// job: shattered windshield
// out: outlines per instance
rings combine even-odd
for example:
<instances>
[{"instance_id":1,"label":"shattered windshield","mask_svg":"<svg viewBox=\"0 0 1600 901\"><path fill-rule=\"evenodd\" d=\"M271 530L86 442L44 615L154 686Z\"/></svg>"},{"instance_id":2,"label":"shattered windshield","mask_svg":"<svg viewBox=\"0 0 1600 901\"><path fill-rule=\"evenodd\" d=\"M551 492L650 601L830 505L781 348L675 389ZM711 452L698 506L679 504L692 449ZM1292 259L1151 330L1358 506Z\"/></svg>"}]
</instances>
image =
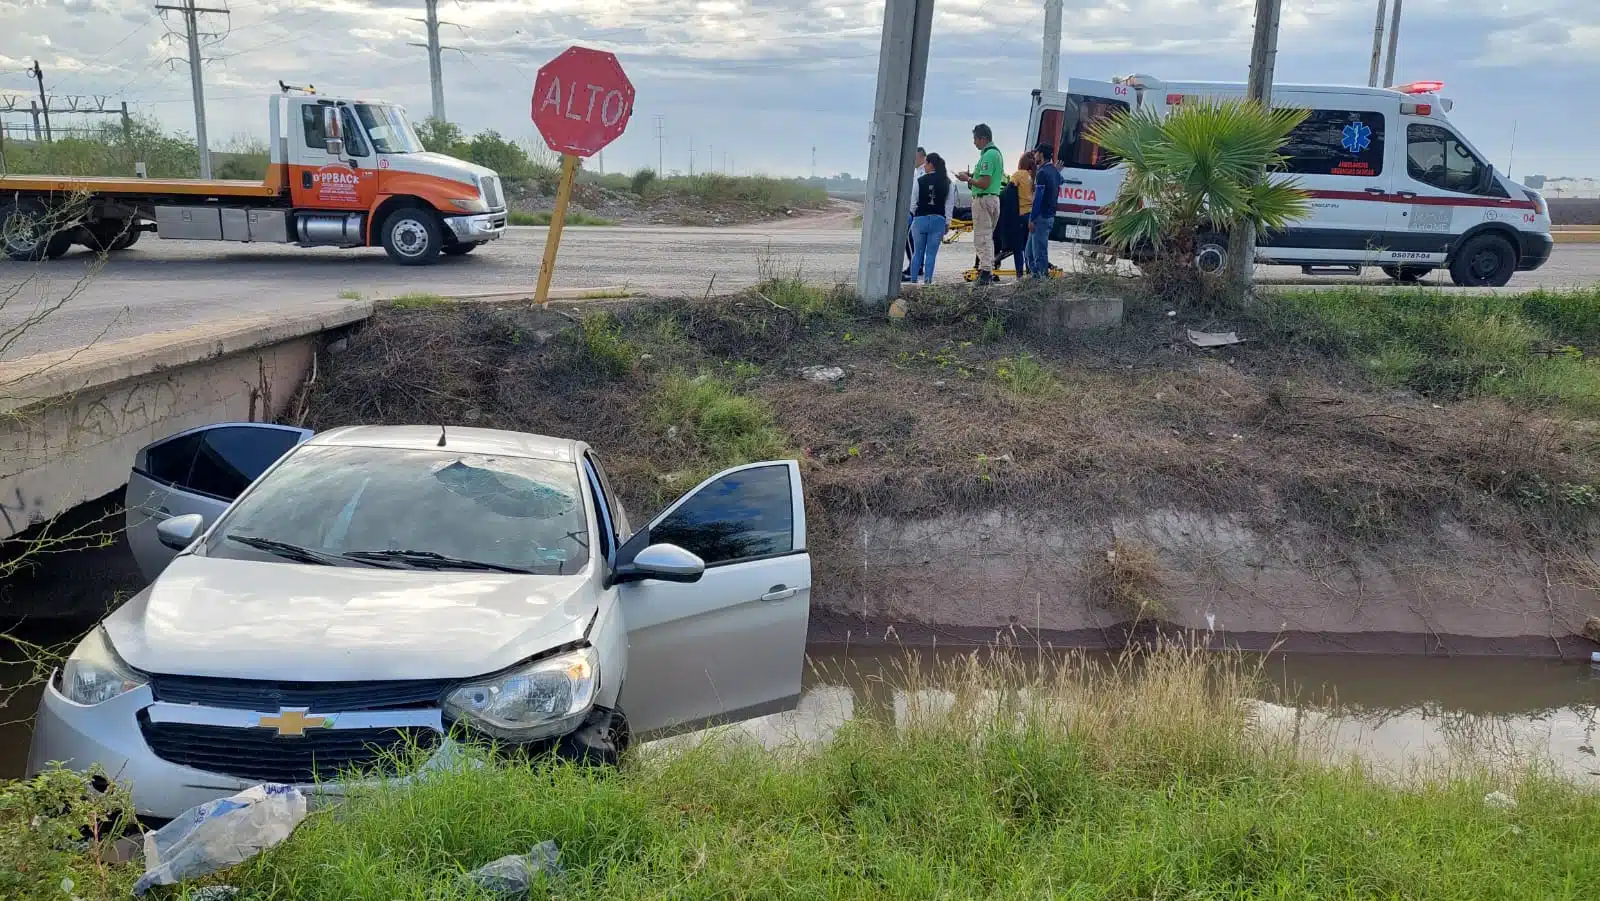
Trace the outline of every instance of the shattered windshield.
<instances>
[{"instance_id":1,"label":"shattered windshield","mask_svg":"<svg viewBox=\"0 0 1600 901\"><path fill-rule=\"evenodd\" d=\"M377 152L394 154L423 152L424 148L402 108L386 104L356 103L355 107L361 122L365 128Z\"/></svg>"},{"instance_id":2,"label":"shattered windshield","mask_svg":"<svg viewBox=\"0 0 1600 901\"><path fill-rule=\"evenodd\" d=\"M294 454L270 474L229 512L206 544L206 555L255 560L305 558L305 553L284 553L283 546L333 557L330 563L376 561L392 565L432 569L493 569L544 574L572 574L588 562L588 533L576 466L565 462L428 450L313 445Z\"/></svg>"}]
</instances>

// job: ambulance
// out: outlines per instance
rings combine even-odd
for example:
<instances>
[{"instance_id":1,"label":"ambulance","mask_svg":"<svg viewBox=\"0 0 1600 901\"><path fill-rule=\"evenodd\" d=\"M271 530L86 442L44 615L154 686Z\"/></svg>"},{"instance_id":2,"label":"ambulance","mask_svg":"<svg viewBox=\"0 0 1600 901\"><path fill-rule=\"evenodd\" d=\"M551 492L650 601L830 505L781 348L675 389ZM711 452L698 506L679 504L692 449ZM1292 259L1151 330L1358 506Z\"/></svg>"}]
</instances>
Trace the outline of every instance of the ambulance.
<instances>
[{"instance_id":1,"label":"ambulance","mask_svg":"<svg viewBox=\"0 0 1600 901\"><path fill-rule=\"evenodd\" d=\"M1426 81L1386 88L1321 85L1273 85L1272 106L1310 111L1280 151L1287 159L1281 176L1295 178L1310 196L1310 214L1282 231L1258 236L1258 263L1354 273L1373 265L1395 280L1412 283L1437 269L1446 269L1457 286L1504 286L1515 272L1536 270L1550 258L1553 245L1548 207L1541 194L1500 174L1447 117L1453 103L1441 96L1442 82ZM1043 143L1057 147L1064 177L1052 239L1098 245L1102 211L1118 192L1124 175L1117 162L1085 136L1095 123L1118 112L1148 110L1161 117L1183 105L1245 99L1244 83L1164 82L1145 74L1102 81L1070 78L1066 92L1034 90L1029 122L1030 147ZM1226 258L1225 236L1206 235L1197 251L1197 263L1206 269L1221 268Z\"/></svg>"}]
</instances>

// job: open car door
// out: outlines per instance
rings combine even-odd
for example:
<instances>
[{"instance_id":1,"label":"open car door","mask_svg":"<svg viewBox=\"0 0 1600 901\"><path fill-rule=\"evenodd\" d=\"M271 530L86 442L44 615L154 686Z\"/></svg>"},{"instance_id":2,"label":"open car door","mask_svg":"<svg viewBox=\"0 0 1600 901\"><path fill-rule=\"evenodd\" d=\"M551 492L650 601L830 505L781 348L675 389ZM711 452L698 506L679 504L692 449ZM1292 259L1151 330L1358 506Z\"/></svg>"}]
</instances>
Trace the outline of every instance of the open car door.
<instances>
[{"instance_id":1,"label":"open car door","mask_svg":"<svg viewBox=\"0 0 1600 901\"><path fill-rule=\"evenodd\" d=\"M209 425L185 431L148 445L136 454L125 496L127 541L144 578L154 580L177 553L161 543L156 531L161 522L180 515L201 513L208 528L243 490L293 447L313 436L310 430L273 424L244 422Z\"/></svg>"},{"instance_id":2,"label":"open car door","mask_svg":"<svg viewBox=\"0 0 1600 901\"><path fill-rule=\"evenodd\" d=\"M628 635L628 665L619 701L633 731L640 736L735 721L794 708L800 696L812 581L799 464L789 461L751 464L719 473L683 497L628 540L617 556L623 563L649 545L672 543L702 558L707 568L697 583L683 584L647 580L619 586L619 599Z\"/></svg>"}]
</instances>

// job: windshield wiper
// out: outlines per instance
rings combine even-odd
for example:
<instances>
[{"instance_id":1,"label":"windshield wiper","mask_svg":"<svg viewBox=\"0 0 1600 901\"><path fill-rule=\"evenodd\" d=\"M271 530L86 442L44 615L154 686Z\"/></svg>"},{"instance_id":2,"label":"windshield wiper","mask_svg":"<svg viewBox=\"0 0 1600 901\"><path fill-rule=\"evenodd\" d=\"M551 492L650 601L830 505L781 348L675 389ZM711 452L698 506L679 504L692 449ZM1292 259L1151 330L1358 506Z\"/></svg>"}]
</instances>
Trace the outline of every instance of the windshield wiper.
<instances>
[{"instance_id":1,"label":"windshield wiper","mask_svg":"<svg viewBox=\"0 0 1600 901\"><path fill-rule=\"evenodd\" d=\"M474 570L524 574L533 574L534 570L526 568L447 556L432 551L412 550L380 550L376 551L348 551L341 556L364 561L393 561L420 568Z\"/></svg>"},{"instance_id":2,"label":"windshield wiper","mask_svg":"<svg viewBox=\"0 0 1600 901\"><path fill-rule=\"evenodd\" d=\"M283 541L257 536L229 534L226 539L297 562L316 565L337 565L345 561L345 555L334 554L318 551ZM396 568L378 562L356 558L358 562L371 566L383 568Z\"/></svg>"}]
</instances>

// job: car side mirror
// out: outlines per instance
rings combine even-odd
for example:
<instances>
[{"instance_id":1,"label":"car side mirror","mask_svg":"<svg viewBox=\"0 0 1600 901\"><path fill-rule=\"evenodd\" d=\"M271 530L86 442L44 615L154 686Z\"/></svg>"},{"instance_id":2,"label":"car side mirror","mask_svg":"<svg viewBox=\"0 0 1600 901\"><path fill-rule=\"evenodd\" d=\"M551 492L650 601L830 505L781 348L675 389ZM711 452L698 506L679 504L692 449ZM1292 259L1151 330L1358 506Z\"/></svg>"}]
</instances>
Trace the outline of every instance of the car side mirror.
<instances>
[{"instance_id":1,"label":"car side mirror","mask_svg":"<svg viewBox=\"0 0 1600 901\"><path fill-rule=\"evenodd\" d=\"M340 138L327 138L325 143L326 147L326 152L330 155L337 157L343 157L345 153L344 141Z\"/></svg>"},{"instance_id":2,"label":"car side mirror","mask_svg":"<svg viewBox=\"0 0 1600 901\"><path fill-rule=\"evenodd\" d=\"M616 569L613 581L619 584L650 579L678 583L693 583L699 581L705 571L705 563L700 557L681 547L672 544L661 543L650 545L639 551L631 561L619 565Z\"/></svg>"},{"instance_id":3,"label":"car side mirror","mask_svg":"<svg viewBox=\"0 0 1600 901\"><path fill-rule=\"evenodd\" d=\"M158 539L163 546L180 551L188 547L203 529L205 525L204 517L200 514L187 514L170 518L158 524L156 528Z\"/></svg>"}]
</instances>

